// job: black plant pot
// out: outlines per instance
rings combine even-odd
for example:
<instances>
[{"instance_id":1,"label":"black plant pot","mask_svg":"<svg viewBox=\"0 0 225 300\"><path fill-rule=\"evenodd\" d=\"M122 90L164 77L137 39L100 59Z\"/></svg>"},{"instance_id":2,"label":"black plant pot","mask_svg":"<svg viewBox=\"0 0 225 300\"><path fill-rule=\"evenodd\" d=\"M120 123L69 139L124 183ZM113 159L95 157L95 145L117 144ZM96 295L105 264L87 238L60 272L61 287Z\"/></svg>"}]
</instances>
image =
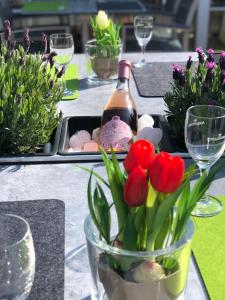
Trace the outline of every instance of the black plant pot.
<instances>
[{"instance_id":1,"label":"black plant pot","mask_svg":"<svg viewBox=\"0 0 225 300\"><path fill-rule=\"evenodd\" d=\"M40 161L43 159L42 158L47 161L47 158L55 155L58 151L60 137L62 125L62 122L60 122L56 129L53 132L50 138L48 143L40 147L36 153L13 154L8 154L0 155L0 164L9 162L10 163L14 163L12 162L19 163L17 162L25 163L34 161Z\"/></svg>"}]
</instances>

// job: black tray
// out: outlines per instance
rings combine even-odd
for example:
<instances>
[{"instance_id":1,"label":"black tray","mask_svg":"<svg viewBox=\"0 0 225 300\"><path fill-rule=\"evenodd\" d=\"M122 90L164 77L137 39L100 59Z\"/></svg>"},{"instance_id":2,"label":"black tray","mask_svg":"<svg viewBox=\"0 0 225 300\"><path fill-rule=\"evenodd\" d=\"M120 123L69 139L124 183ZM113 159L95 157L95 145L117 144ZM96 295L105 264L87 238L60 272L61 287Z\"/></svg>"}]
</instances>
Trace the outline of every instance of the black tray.
<instances>
[{"instance_id":1,"label":"black tray","mask_svg":"<svg viewBox=\"0 0 225 300\"><path fill-rule=\"evenodd\" d=\"M0 158L0 164L3 163L30 163L37 162L48 161L50 157L55 156L58 151L60 137L62 125L61 121L58 126L53 132L48 143L44 145L42 149L35 153L24 154L10 155L1 155Z\"/></svg>"},{"instance_id":2,"label":"black tray","mask_svg":"<svg viewBox=\"0 0 225 300\"><path fill-rule=\"evenodd\" d=\"M101 116L70 116L72 117L67 117L63 119L62 129L61 134L59 146L59 154L70 158L75 161L97 161L101 160L101 156L100 152L68 152L69 139L76 131L83 130L87 130L91 135L93 130L94 129L100 127L101 121ZM162 116L160 115L151 115L155 121L155 127L160 127L161 120ZM117 152L117 158L122 159L126 156L126 152Z\"/></svg>"}]
</instances>

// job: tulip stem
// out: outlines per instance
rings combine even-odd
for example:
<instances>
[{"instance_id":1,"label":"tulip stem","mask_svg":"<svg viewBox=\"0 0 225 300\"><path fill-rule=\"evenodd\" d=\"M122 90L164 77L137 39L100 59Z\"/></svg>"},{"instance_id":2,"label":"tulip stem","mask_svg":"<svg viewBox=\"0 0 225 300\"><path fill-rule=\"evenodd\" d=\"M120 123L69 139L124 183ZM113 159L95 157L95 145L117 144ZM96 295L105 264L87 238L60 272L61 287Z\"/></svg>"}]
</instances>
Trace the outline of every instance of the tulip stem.
<instances>
[{"instance_id":1,"label":"tulip stem","mask_svg":"<svg viewBox=\"0 0 225 300\"><path fill-rule=\"evenodd\" d=\"M153 230L154 220L155 212L158 206L157 197L158 197L158 193L152 186L150 182L149 181L149 186L147 198L146 203L146 218L147 236L147 249L148 247L148 242L151 234ZM151 250L153 250L152 248Z\"/></svg>"}]
</instances>

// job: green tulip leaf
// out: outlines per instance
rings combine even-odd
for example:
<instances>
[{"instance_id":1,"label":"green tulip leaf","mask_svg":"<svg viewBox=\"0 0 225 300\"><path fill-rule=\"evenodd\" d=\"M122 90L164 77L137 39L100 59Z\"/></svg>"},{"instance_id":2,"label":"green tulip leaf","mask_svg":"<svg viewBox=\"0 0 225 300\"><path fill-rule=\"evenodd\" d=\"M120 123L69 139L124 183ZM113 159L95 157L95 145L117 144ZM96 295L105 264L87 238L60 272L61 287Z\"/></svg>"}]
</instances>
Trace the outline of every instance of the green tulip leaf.
<instances>
[{"instance_id":1,"label":"green tulip leaf","mask_svg":"<svg viewBox=\"0 0 225 300\"><path fill-rule=\"evenodd\" d=\"M97 182L96 187L94 193L94 204L95 214L97 221L98 222L101 235L102 235L108 244L110 244L110 230L111 226L110 207L106 197L103 190L99 184Z\"/></svg>"}]
</instances>

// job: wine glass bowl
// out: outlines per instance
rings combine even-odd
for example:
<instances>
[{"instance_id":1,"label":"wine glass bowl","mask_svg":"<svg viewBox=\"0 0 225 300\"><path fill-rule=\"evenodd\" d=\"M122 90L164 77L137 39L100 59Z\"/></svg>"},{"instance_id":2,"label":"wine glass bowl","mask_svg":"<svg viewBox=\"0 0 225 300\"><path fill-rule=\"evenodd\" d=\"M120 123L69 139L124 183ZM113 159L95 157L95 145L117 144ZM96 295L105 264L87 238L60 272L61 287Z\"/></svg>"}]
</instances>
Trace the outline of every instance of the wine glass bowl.
<instances>
[{"instance_id":1,"label":"wine glass bowl","mask_svg":"<svg viewBox=\"0 0 225 300\"><path fill-rule=\"evenodd\" d=\"M199 167L201 173L206 170L208 172L211 166L220 158L223 153L225 149L225 108L217 106L209 105L198 105L191 107L187 110L185 124L185 143L187 148L190 155ZM222 203L210 197L205 197L198 202L194 211L192 215L201 216L211 216L216 214L220 212L222 208Z\"/></svg>"},{"instance_id":2,"label":"wine glass bowl","mask_svg":"<svg viewBox=\"0 0 225 300\"><path fill-rule=\"evenodd\" d=\"M26 300L32 287L35 271L35 255L32 236L28 222L24 219L18 216L10 214L2 214L0 217L0 288L0 299L8 300L15 299L20 300Z\"/></svg>"},{"instance_id":3,"label":"wine glass bowl","mask_svg":"<svg viewBox=\"0 0 225 300\"><path fill-rule=\"evenodd\" d=\"M58 33L50 35L50 50L51 52L55 52L57 54L54 58L54 62L56 63L57 67L63 67L66 69L71 61L73 57L74 53L74 43L72 35L67 33ZM68 90L66 87L64 76L63 75L62 82L63 80L64 90L64 96L68 96L73 94L73 91Z\"/></svg>"},{"instance_id":4,"label":"wine glass bowl","mask_svg":"<svg viewBox=\"0 0 225 300\"><path fill-rule=\"evenodd\" d=\"M153 30L153 17L149 15L144 15L140 16L135 16L134 21L134 30L135 36L140 47L142 51L142 57L140 61L137 63L133 65L136 67L141 67L146 65L147 64L145 60L145 50L147 45L151 39Z\"/></svg>"}]
</instances>

